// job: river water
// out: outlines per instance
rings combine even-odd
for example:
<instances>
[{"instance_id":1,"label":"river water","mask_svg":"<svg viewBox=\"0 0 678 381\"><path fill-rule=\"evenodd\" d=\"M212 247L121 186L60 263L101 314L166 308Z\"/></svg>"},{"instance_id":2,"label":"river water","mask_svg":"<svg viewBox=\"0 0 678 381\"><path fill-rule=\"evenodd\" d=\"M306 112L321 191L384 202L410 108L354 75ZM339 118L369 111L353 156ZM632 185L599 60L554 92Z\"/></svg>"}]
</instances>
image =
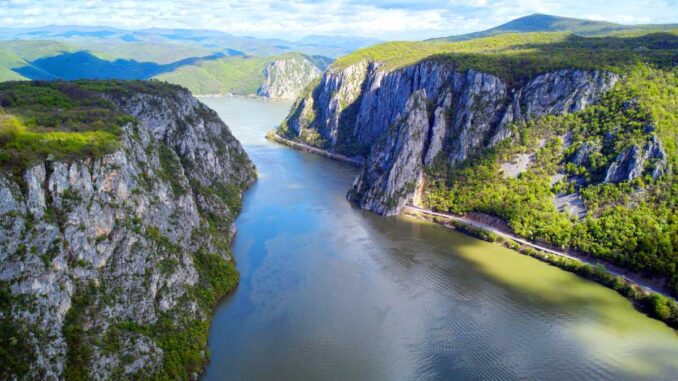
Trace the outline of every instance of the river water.
<instances>
[{"instance_id":1,"label":"river water","mask_svg":"<svg viewBox=\"0 0 678 381\"><path fill-rule=\"evenodd\" d=\"M468 237L437 225L403 217L386 219L355 208L344 197L358 171L353 167L265 141L265 132L275 127L286 115L291 103L242 98L207 98L202 101L217 111L243 145L258 169L259 179L246 194L233 250L241 276L240 285L215 311L209 337L212 359L204 374L203 380L341 380L570 379L678 379L678 335L670 328L637 312L627 300L606 288L510 250Z\"/></svg>"}]
</instances>

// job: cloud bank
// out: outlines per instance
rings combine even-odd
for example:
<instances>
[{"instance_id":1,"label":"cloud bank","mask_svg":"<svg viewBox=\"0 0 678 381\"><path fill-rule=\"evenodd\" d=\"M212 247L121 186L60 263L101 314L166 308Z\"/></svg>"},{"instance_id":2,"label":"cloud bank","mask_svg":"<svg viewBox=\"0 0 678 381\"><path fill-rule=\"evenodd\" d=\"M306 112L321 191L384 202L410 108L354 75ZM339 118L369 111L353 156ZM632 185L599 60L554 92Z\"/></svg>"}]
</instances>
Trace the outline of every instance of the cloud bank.
<instances>
[{"instance_id":1,"label":"cloud bank","mask_svg":"<svg viewBox=\"0 0 678 381\"><path fill-rule=\"evenodd\" d=\"M52 25L102 25L130 29L140 29L153 27L221 30L233 34L266 37L298 38L310 34L332 34L355 35L385 39L416 39L465 33L489 28L518 17L534 13L545 13L565 16L598 19L628 24L677 22L678 0L557 1L553 0L413 0L409 1L399 0L292 0L284 1L262 0L231 0L227 1L199 0L171 1L167 0L121 1L99 0L0 0L0 25L7 27L22 27Z\"/></svg>"}]
</instances>

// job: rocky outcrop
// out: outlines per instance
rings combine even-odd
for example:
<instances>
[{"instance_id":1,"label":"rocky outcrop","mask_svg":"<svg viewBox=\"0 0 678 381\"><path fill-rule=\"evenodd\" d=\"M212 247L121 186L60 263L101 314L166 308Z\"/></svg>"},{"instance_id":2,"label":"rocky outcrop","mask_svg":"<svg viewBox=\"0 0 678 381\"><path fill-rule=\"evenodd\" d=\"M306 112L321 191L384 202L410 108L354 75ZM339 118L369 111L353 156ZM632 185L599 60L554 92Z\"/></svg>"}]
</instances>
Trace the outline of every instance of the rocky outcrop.
<instances>
[{"instance_id":1,"label":"rocky outcrop","mask_svg":"<svg viewBox=\"0 0 678 381\"><path fill-rule=\"evenodd\" d=\"M570 161L574 164L579 166L583 166L587 164L591 155L595 152L600 151L601 147L598 145L587 142L583 144L578 148L573 156Z\"/></svg>"},{"instance_id":2,"label":"rocky outcrop","mask_svg":"<svg viewBox=\"0 0 678 381\"><path fill-rule=\"evenodd\" d=\"M308 84L319 78L329 63L329 59L322 57L309 57L302 55L295 55L276 60L268 64L264 70L264 83L260 86L256 92L258 96L266 97L276 99L296 99Z\"/></svg>"},{"instance_id":3,"label":"rocky outcrop","mask_svg":"<svg viewBox=\"0 0 678 381\"><path fill-rule=\"evenodd\" d=\"M642 146L636 145L631 147L619 154L614 162L608 167L604 181L607 183L616 183L635 179L643 175L648 168L651 176L656 179L666 173L667 169L667 155L661 143L656 135L652 135L651 139Z\"/></svg>"},{"instance_id":4,"label":"rocky outcrop","mask_svg":"<svg viewBox=\"0 0 678 381\"><path fill-rule=\"evenodd\" d=\"M508 82L494 75L471 70L457 71L453 65L430 61L426 61L394 71L383 70L379 64L363 61L339 70L328 69L317 87L298 102L283 127L289 135L303 136L305 130L315 130L328 142L329 150L366 159L366 166L348 196L362 207L386 215L398 214L403 206L411 200L423 167L439 160L455 165L467 159L471 153L483 148L492 146L511 135L510 123L546 114L561 114L581 110L614 85L619 77L615 74L601 71L561 70L537 75L521 86L511 87Z\"/></svg>"},{"instance_id":5,"label":"rocky outcrop","mask_svg":"<svg viewBox=\"0 0 678 381\"><path fill-rule=\"evenodd\" d=\"M19 175L0 170L0 279L20 302L12 306L11 318L28 327L27 337L35 355L27 379L62 379L70 351L74 351L63 334L69 312L80 322L88 355L82 358L93 379L125 379L152 375L163 363L165 353L160 342L146 330L121 330L120 324L130 327L151 327L162 318L176 319L177 327L209 319L191 290L202 282L194 253L201 250L231 259L222 239L210 232L218 230L227 235L234 233L233 222L238 207L219 196L228 188L237 202L243 189L255 179L254 168L240 145L217 115L184 90L174 87L169 94L137 93L129 95L102 93L114 106L137 119L123 126L120 149L99 159L87 158L70 161L43 161L35 163ZM218 224L210 229L207 214Z\"/></svg>"}]
</instances>

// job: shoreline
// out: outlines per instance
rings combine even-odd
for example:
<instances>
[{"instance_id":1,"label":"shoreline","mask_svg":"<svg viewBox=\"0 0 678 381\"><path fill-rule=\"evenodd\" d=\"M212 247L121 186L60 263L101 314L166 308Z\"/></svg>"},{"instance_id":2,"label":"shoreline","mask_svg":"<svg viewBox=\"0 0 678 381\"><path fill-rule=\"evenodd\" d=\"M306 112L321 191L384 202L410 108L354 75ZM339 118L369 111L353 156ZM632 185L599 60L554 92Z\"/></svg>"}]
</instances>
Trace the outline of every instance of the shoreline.
<instances>
[{"instance_id":1,"label":"shoreline","mask_svg":"<svg viewBox=\"0 0 678 381\"><path fill-rule=\"evenodd\" d=\"M508 233L489 225L468 218L433 211L415 206L406 206L401 214L415 218L439 224L448 228L454 229L470 236L500 245L577 275L618 292L622 296L630 300L636 309L649 317L660 321L672 328L678 330L678 316L674 316L675 312L663 317L657 310L657 300L664 299L677 308L675 298L661 290L657 290L646 282L639 281L631 278L626 270L617 267L613 270L609 268L601 261L590 260L582 256L553 249L544 244L539 244L518 236ZM363 162L353 159L302 143L293 141L279 136L274 130L266 134L267 139L289 147L358 166L363 166Z\"/></svg>"},{"instance_id":2,"label":"shoreline","mask_svg":"<svg viewBox=\"0 0 678 381\"><path fill-rule=\"evenodd\" d=\"M640 279L630 274L630 272L616 266L606 261L589 256L584 253L575 253L571 251L558 250L550 245L542 243L534 242L525 238L506 231L490 224L484 223L468 216L462 216L446 213L439 212L413 205L408 205L404 209L402 214L422 219L432 220L437 223L445 225L435 219L440 218L469 225L475 228L482 229L505 239L509 239L521 244L543 252L576 261L593 266L600 265L604 266L607 272L613 275L623 278L623 280L636 285L646 292L653 292L661 294L667 297L672 297L664 290L658 289L646 279ZM431 218L420 217L418 214L431 216Z\"/></svg>"},{"instance_id":3,"label":"shoreline","mask_svg":"<svg viewBox=\"0 0 678 381\"><path fill-rule=\"evenodd\" d=\"M346 156L329 152L325 150L302 143L287 139L282 137L274 131L271 131L266 134L266 139L276 142L280 144L306 152L313 153L324 157L343 162L359 167L364 164L362 161L350 158Z\"/></svg>"},{"instance_id":4,"label":"shoreline","mask_svg":"<svg viewBox=\"0 0 678 381\"><path fill-rule=\"evenodd\" d=\"M676 305L675 299L671 296L630 279L622 273L610 270L600 263L587 261L582 258L548 248L519 237L492 229L476 226L485 224L458 216L440 213L413 206L406 206L402 214L416 219L431 222L460 232L475 238L499 245L557 267L615 291L630 301L638 311L649 317L657 320L678 331L678 321L675 316L661 316L656 312L653 302L658 296Z\"/></svg>"}]
</instances>

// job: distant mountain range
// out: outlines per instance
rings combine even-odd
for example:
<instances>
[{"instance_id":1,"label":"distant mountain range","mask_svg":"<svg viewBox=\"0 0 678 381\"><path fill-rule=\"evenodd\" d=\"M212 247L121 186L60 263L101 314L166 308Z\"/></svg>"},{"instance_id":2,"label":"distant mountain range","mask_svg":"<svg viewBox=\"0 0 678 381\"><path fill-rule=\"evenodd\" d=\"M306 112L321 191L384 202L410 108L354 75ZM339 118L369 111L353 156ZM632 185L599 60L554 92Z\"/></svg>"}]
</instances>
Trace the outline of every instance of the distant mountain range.
<instances>
[{"instance_id":1,"label":"distant mountain range","mask_svg":"<svg viewBox=\"0 0 678 381\"><path fill-rule=\"evenodd\" d=\"M587 36L602 35L613 32L628 30L655 30L659 31L677 28L678 24L657 24L635 25L626 25L609 22L556 16L544 14L532 14L483 31L460 35L430 39L427 41L460 41L473 39L507 33L548 32L570 32L579 35Z\"/></svg>"},{"instance_id":2,"label":"distant mountain range","mask_svg":"<svg viewBox=\"0 0 678 381\"><path fill-rule=\"evenodd\" d=\"M312 35L296 41L238 36L215 30L164 29L125 30L107 27L72 26L48 26L33 28L0 28L0 82L12 80L143 79L155 78L184 86L196 94L255 94L267 79L265 72L276 76L275 87L278 93L293 97L309 81L318 76L334 58L379 42L379 40L352 36L332 36ZM276 70L265 70L269 65Z\"/></svg>"},{"instance_id":3,"label":"distant mountain range","mask_svg":"<svg viewBox=\"0 0 678 381\"><path fill-rule=\"evenodd\" d=\"M184 86L196 94L255 94L266 81L265 69L273 64L267 73L277 73L276 87L284 94L296 94L303 82L315 77L335 58L377 44L379 40L353 36L333 36L311 35L296 41L238 36L215 30L161 29L126 30L108 27L88 26L47 26L32 28L0 28L0 81L18 80L133 79L159 79ZM488 30L463 35L433 39L427 41L460 41L513 32L570 32L583 35L601 35L635 30L660 31L676 27L678 25L639 25L631 26L605 22L536 14L520 18Z\"/></svg>"},{"instance_id":4,"label":"distant mountain range","mask_svg":"<svg viewBox=\"0 0 678 381\"><path fill-rule=\"evenodd\" d=\"M349 53L355 50L380 42L376 39L351 36L324 36L312 35L296 41L238 36L219 31L209 30L175 29L161 29L157 28L138 30L126 30L107 27L73 26L46 26L33 28L0 28L0 40L55 40L115 55L119 57L140 60L157 60L163 58L163 54L157 54L159 48L170 49L179 48L180 52L170 56L164 60L172 60L220 52L230 55L241 54L267 56L292 52L299 52L310 55L320 55L335 58Z\"/></svg>"}]
</instances>

